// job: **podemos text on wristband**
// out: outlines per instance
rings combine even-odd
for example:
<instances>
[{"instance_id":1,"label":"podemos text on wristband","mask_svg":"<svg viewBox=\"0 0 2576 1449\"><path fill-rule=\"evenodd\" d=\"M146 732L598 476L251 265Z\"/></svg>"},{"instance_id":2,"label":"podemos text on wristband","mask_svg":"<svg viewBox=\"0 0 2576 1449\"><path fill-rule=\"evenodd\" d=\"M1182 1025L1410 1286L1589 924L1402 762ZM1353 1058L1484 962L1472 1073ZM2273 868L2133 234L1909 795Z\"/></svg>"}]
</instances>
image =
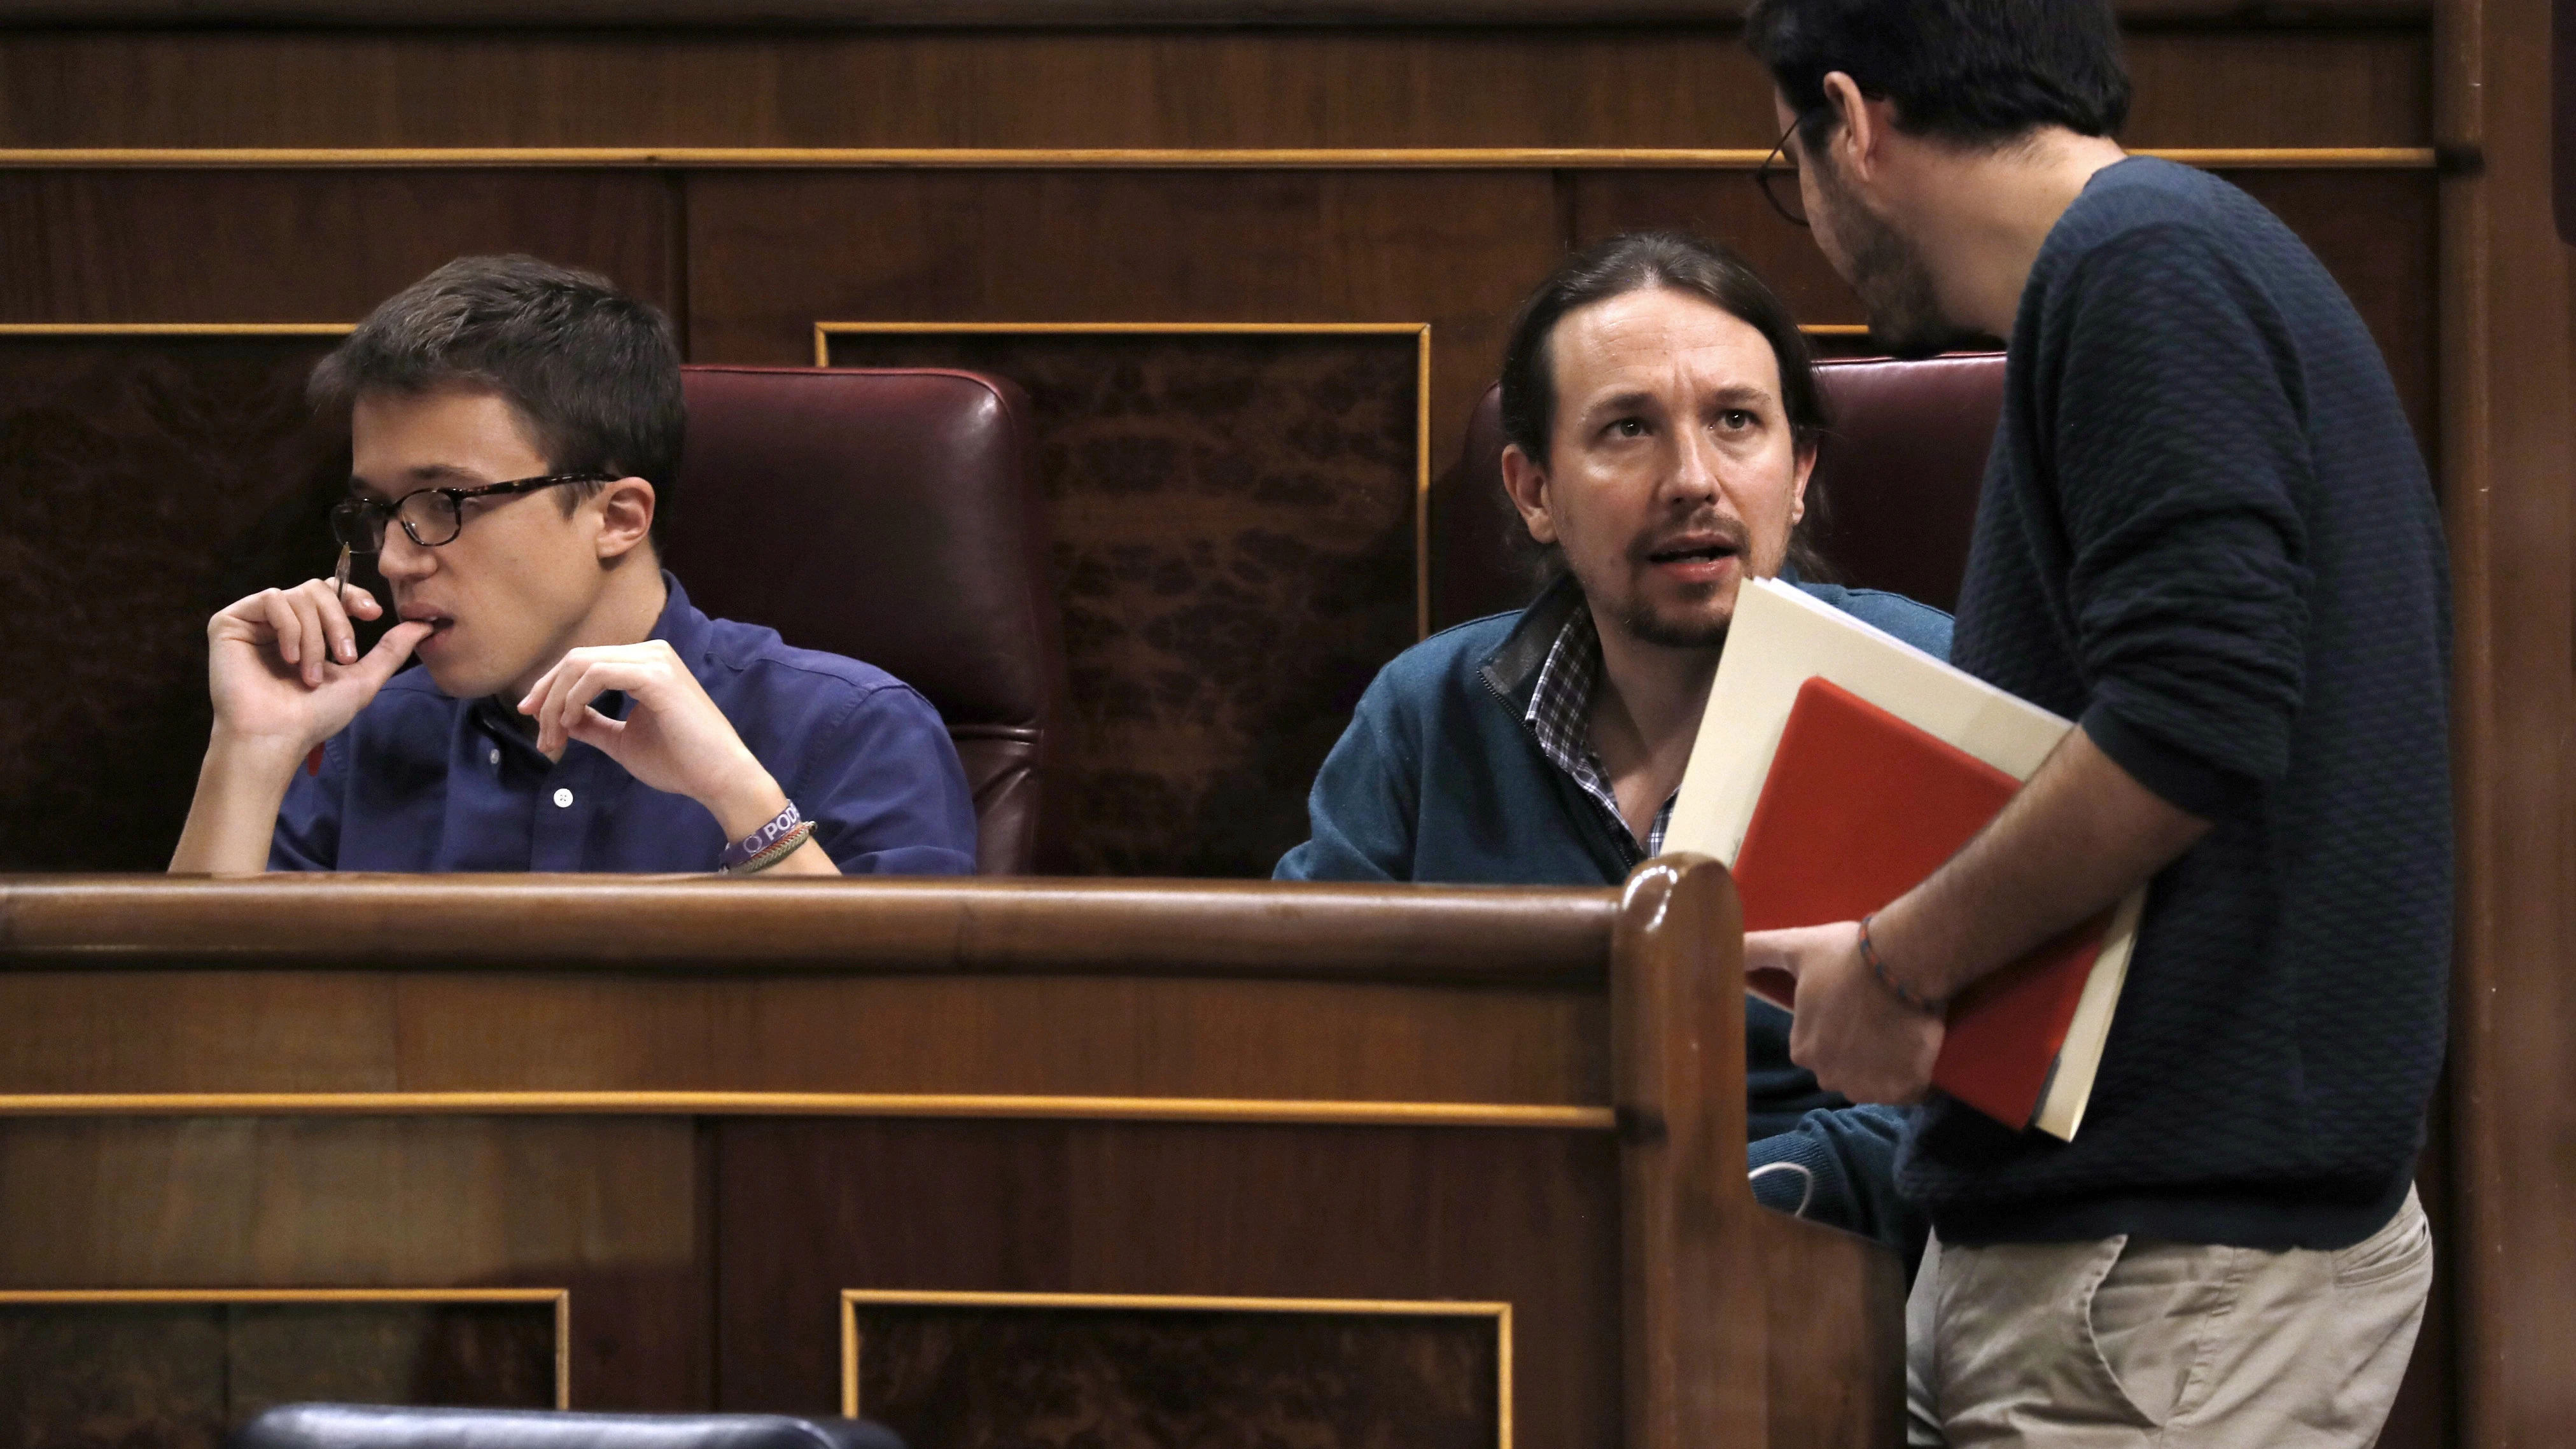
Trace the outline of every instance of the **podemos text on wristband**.
<instances>
[{"instance_id":1,"label":"podemos text on wristband","mask_svg":"<svg viewBox=\"0 0 2576 1449\"><path fill-rule=\"evenodd\" d=\"M721 853L717 868L718 873L738 873L772 863L796 847L812 831L792 799L777 816L740 840L729 842Z\"/></svg>"}]
</instances>

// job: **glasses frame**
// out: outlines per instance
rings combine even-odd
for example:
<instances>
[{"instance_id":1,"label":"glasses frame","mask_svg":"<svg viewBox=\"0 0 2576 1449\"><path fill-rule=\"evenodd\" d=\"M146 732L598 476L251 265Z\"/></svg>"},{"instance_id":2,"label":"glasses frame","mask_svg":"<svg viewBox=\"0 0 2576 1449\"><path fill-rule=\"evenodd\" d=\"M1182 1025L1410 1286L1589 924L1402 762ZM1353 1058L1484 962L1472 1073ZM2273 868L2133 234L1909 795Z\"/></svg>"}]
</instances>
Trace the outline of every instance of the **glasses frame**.
<instances>
[{"instance_id":1,"label":"glasses frame","mask_svg":"<svg viewBox=\"0 0 2576 1449\"><path fill-rule=\"evenodd\" d=\"M1783 201L1774 189L1777 181L1785 176L1794 190L1798 185L1798 168L1781 166L1787 143L1817 108L1811 108L1793 120L1754 174L1754 182L1766 201L1783 220L1800 229L1811 229L1811 224L1804 214L1802 196L1795 208Z\"/></svg>"},{"instance_id":2,"label":"glasses frame","mask_svg":"<svg viewBox=\"0 0 2576 1449\"><path fill-rule=\"evenodd\" d=\"M464 520L463 503L474 498L516 495L567 484L615 482L619 475L590 471L539 476L467 488L441 487L417 489L389 501L352 497L334 505L330 513L335 538L349 551L369 553L381 552L384 536L383 523L396 523L417 547L441 547L460 536ZM401 511L410 498L426 493L446 498L456 526L447 536L434 542L423 538ZM376 541L366 546L349 536L349 529L362 521L366 521L366 530Z\"/></svg>"}]
</instances>

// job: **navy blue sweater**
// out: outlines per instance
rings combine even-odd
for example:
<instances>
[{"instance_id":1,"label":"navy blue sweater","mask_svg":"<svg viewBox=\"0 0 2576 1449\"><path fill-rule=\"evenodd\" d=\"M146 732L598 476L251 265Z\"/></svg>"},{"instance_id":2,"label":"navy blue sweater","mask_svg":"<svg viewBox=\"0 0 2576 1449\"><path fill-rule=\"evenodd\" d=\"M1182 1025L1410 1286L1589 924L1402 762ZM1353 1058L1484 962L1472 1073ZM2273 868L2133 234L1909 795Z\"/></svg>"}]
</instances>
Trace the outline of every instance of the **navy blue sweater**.
<instances>
[{"instance_id":1,"label":"navy blue sweater","mask_svg":"<svg viewBox=\"0 0 2576 1449\"><path fill-rule=\"evenodd\" d=\"M2248 196L2214 177L2157 160L2128 159L2097 174L2048 236L2018 307L1999 424L1961 604L1953 662L2017 695L2077 719L2105 753L2156 794L2214 823L2199 843L2157 877L2086 1118L2074 1143L2006 1130L1936 1097L1899 1169L1947 1241L2065 1240L2123 1234L2270 1248L2348 1246L2382 1225L2404 1199L2443 1045L2452 892L2447 715L2448 591L2437 509L2420 456L2373 338L2329 275L2295 235Z\"/></svg>"},{"instance_id":2,"label":"navy blue sweater","mask_svg":"<svg viewBox=\"0 0 2576 1449\"><path fill-rule=\"evenodd\" d=\"M1636 841L1545 756L1523 722L1548 650L1582 597L1570 578L1561 580L1526 610L1457 625L1404 652L1375 677L1309 795L1312 838L1289 852L1275 870L1280 879L1617 886L1643 857ZM1806 1215L1871 1235L1911 1252L1919 1247L1922 1220L1895 1197L1892 1160L1903 1115L1885 1108L1852 1108L1787 1057L1788 1013L1747 999L1748 1127L1755 1164L1794 1162L1814 1173L1815 1196ZM1807 592L1940 657L1949 651L1950 622L1943 613L1893 594L1801 583ZM1795 1209L1805 1183L1782 1172L1756 1182L1764 1201Z\"/></svg>"}]
</instances>

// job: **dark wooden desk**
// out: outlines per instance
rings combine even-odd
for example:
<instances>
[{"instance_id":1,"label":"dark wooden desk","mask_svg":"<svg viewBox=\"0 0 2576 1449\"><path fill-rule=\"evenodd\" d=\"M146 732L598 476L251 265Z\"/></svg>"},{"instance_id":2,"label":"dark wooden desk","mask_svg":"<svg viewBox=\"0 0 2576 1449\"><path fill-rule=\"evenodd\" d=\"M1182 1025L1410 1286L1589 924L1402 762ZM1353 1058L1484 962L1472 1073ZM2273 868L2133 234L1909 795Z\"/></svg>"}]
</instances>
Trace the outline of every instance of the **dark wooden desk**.
<instances>
[{"instance_id":1,"label":"dark wooden desk","mask_svg":"<svg viewBox=\"0 0 2576 1449\"><path fill-rule=\"evenodd\" d=\"M1740 932L1732 883L1710 862L1667 858L1613 892L1083 882L860 882L364 877L222 881L68 877L0 879L0 1378L0 1413L124 1415L175 1444L260 1401L356 1385L378 1396L649 1408L864 1409L930 1449L981 1442L1601 1446L1889 1445L1897 1442L1902 1344L1897 1264L1873 1244L1757 1208L1744 1184Z\"/></svg>"}]
</instances>

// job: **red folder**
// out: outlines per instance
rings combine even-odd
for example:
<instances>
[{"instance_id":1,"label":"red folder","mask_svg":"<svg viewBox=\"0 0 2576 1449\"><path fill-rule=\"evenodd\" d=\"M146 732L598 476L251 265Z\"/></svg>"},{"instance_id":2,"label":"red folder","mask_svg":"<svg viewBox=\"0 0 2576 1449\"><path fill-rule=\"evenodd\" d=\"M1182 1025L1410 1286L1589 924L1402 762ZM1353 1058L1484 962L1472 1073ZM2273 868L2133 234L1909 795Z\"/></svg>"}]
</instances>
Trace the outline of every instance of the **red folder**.
<instances>
[{"instance_id":1,"label":"red folder","mask_svg":"<svg viewBox=\"0 0 2576 1449\"><path fill-rule=\"evenodd\" d=\"M1769 768L1734 868L1747 932L1855 920L1888 904L1934 872L1996 815L2021 786L2018 780L1820 677L1802 685ZM2016 1130L2031 1124L2113 917L2105 911L1984 979L1951 1004L1932 1083L1947 1094ZM1793 1009L1794 982L1783 973L1759 971L1748 984L1753 993Z\"/></svg>"}]
</instances>

